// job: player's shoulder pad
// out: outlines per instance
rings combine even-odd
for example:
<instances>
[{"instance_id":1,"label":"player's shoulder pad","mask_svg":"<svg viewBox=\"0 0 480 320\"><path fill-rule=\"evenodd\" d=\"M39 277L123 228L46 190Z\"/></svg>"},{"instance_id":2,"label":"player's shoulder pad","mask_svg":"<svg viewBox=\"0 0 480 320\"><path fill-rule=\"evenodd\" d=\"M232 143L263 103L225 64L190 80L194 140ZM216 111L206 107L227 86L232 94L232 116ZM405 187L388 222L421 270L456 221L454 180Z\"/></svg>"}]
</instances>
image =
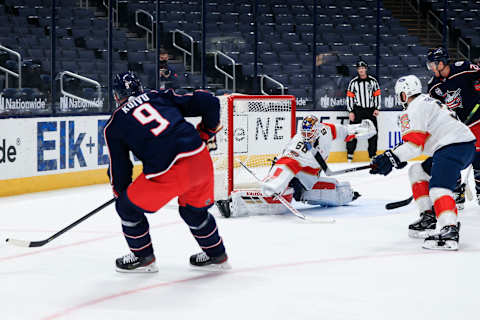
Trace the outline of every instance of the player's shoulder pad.
<instances>
[{"instance_id":1,"label":"player's shoulder pad","mask_svg":"<svg viewBox=\"0 0 480 320\"><path fill-rule=\"evenodd\" d=\"M428 82L427 85L427 91L430 92L431 88L439 83L441 83L440 79L435 77L436 76L432 76Z\"/></svg>"},{"instance_id":2,"label":"player's shoulder pad","mask_svg":"<svg viewBox=\"0 0 480 320\"><path fill-rule=\"evenodd\" d=\"M465 71L470 70L470 66L471 64L469 61L465 60L460 60L462 61L457 61L450 65L454 74L456 73Z\"/></svg>"}]
</instances>

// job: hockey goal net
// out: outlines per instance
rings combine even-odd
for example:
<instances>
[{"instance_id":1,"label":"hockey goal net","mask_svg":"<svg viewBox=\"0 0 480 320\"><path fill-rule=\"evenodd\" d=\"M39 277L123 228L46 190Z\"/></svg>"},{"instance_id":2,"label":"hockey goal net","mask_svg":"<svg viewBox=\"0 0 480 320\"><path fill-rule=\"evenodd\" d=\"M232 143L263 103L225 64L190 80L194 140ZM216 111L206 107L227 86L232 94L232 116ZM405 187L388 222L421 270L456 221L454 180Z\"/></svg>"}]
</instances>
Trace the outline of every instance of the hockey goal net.
<instances>
[{"instance_id":1,"label":"hockey goal net","mask_svg":"<svg viewBox=\"0 0 480 320\"><path fill-rule=\"evenodd\" d=\"M221 105L221 122L224 127L222 131L217 134L217 140L218 150L211 153L214 162L215 174L215 200L226 200L233 190L258 187L258 184L252 176L242 168L238 162L239 159L255 172L259 178L263 179L270 168L273 160L282 150L286 144L296 132L296 122L295 113L296 109L295 96L264 96L230 95L219 97Z\"/></svg>"}]
</instances>

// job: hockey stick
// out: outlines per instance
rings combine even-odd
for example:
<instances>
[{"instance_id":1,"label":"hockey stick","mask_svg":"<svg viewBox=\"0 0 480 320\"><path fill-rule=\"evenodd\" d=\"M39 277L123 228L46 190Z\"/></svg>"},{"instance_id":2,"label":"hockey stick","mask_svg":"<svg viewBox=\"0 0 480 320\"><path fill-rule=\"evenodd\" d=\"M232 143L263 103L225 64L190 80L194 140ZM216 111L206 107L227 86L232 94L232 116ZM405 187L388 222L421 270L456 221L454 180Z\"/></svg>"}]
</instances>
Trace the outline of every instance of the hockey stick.
<instances>
[{"instance_id":1,"label":"hockey stick","mask_svg":"<svg viewBox=\"0 0 480 320\"><path fill-rule=\"evenodd\" d=\"M390 210L402 207L408 205L413 200L413 196L410 196L410 197L404 200L399 201L395 202L387 203L385 207L388 210Z\"/></svg>"},{"instance_id":2,"label":"hockey stick","mask_svg":"<svg viewBox=\"0 0 480 320\"><path fill-rule=\"evenodd\" d=\"M291 205L291 203L286 200L282 195L276 193L275 198L277 199L292 213L299 218L303 220L308 221L320 223L335 223L335 219L331 218L308 218ZM241 160L237 160L243 168L253 176L257 181L261 183L262 182L251 169L246 166Z\"/></svg>"},{"instance_id":3,"label":"hockey stick","mask_svg":"<svg viewBox=\"0 0 480 320\"><path fill-rule=\"evenodd\" d=\"M388 210L390 210L402 207L407 205L413 200L413 196L410 196L410 197L404 200L399 201L395 202L387 203L385 207ZM465 192L468 202L469 200L470 202L473 197L472 192L469 186L468 185L468 181L472 166L470 166L466 174L465 179L466 180L462 183L465 184Z\"/></svg>"},{"instance_id":4,"label":"hockey stick","mask_svg":"<svg viewBox=\"0 0 480 320\"><path fill-rule=\"evenodd\" d=\"M96 213L100 211L115 201L115 198L113 198L108 201L79 219L74 222L45 240L37 241L30 241L14 239L7 238L6 240L7 244L23 247L40 247L48 243L61 235L74 227L90 217Z\"/></svg>"},{"instance_id":5,"label":"hockey stick","mask_svg":"<svg viewBox=\"0 0 480 320\"><path fill-rule=\"evenodd\" d=\"M341 170L335 171L331 171L322 156L317 152L313 154L315 155L314 156L320 166L323 170L327 176L331 176L338 175L346 173L358 171L372 168L372 165L368 165L357 167L349 168Z\"/></svg>"}]
</instances>

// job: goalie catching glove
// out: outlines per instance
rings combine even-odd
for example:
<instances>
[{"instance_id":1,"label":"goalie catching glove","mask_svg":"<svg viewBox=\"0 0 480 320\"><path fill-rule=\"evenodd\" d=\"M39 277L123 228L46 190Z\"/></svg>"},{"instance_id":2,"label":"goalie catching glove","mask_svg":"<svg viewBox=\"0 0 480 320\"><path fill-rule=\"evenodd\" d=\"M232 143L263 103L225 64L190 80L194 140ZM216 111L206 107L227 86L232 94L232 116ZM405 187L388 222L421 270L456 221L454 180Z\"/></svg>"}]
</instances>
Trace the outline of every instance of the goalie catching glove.
<instances>
[{"instance_id":1,"label":"goalie catching glove","mask_svg":"<svg viewBox=\"0 0 480 320\"><path fill-rule=\"evenodd\" d=\"M220 124L219 123L215 129L210 129L205 127L202 121L197 126L196 128L202 141L204 141L206 144L209 151L214 151L218 148L216 140L216 134L224 127Z\"/></svg>"},{"instance_id":2,"label":"goalie catching glove","mask_svg":"<svg viewBox=\"0 0 480 320\"><path fill-rule=\"evenodd\" d=\"M346 126L348 134L345 140L347 142L354 139L358 138L363 139L368 139L374 136L377 132L375 127L372 121L368 119L364 119L360 124L351 124Z\"/></svg>"}]
</instances>

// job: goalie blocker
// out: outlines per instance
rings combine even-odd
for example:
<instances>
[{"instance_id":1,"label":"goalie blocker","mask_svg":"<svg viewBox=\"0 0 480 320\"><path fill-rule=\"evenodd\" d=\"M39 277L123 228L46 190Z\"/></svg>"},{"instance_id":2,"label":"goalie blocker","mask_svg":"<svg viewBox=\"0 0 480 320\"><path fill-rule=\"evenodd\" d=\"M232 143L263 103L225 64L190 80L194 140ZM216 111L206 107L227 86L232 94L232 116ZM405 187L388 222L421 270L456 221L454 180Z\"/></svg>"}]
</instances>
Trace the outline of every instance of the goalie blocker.
<instances>
[{"instance_id":1,"label":"goalie blocker","mask_svg":"<svg viewBox=\"0 0 480 320\"><path fill-rule=\"evenodd\" d=\"M365 120L360 124L344 126L325 123L320 123L315 116L308 116L303 120L301 129L285 147L278 161L274 163L269 173L262 184L261 190L237 190L233 192L229 200L217 201L217 206L224 217L266 214L276 214L286 212L285 207L275 200L274 194L282 194L289 202L293 198L298 201L313 205L326 206L338 206L345 205L359 197L358 193L353 190L348 182L340 182L335 179L320 176L321 168L313 153L318 153L325 161L328 157L333 139L341 139L347 141L355 138L368 139L377 132L371 120Z\"/></svg>"}]
</instances>

